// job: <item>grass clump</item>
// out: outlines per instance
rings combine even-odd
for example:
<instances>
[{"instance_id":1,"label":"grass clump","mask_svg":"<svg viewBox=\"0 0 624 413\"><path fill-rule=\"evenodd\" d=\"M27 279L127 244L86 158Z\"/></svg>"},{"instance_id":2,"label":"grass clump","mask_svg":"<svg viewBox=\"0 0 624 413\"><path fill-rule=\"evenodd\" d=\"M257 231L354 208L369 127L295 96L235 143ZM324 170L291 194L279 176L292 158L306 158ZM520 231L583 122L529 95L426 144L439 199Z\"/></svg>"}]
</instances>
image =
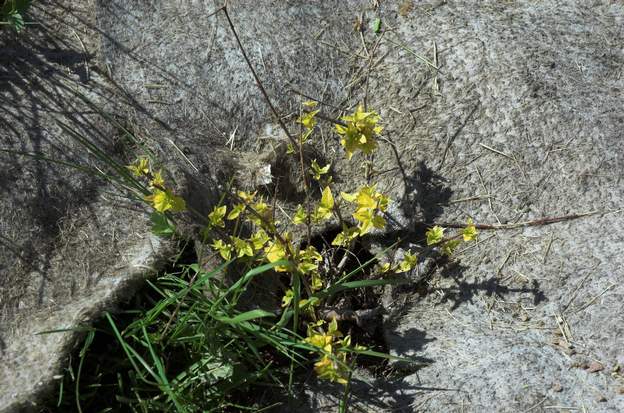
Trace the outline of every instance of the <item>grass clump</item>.
<instances>
[{"instance_id":1,"label":"grass clump","mask_svg":"<svg viewBox=\"0 0 624 413\"><path fill-rule=\"evenodd\" d=\"M66 394L59 399L57 407L85 411L134 411L138 412L169 411L187 412L206 411L238 411L245 408L245 394L253 384L265 389L258 394L258 402L249 401L248 409L258 410L268 398L268 388L286 386L275 360L284 359L299 362L305 360L296 350L308 351L311 346L288 339L288 334L262 320L275 315L261 310L240 311L237 307L240 296L254 278L262 275L273 268L274 264L264 265L247 272L236 284L227 288L215 280L228 263L212 271L203 273L196 265L179 264L151 285L151 290L142 297L144 308L115 316L107 314L99 329L89 332L75 373L69 374L74 380L65 380ZM97 340L110 343L105 349ZM91 351L91 345L100 345L99 349ZM267 394L263 401L262 392Z\"/></svg>"}]
</instances>

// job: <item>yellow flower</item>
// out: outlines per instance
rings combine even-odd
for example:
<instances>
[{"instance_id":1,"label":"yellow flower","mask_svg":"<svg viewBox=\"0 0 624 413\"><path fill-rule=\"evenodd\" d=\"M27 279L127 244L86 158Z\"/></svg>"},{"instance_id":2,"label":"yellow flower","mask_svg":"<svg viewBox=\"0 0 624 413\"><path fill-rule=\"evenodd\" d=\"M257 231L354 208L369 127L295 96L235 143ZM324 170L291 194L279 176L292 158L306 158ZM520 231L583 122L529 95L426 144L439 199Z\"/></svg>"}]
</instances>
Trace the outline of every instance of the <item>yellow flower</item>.
<instances>
[{"instance_id":1,"label":"yellow flower","mask_svg":"<svg viewBox=\"0 0 624 413\"><path fill-rule=\"evenodd\" d=\"M264 249L266 258L270 263L286 259L288 255L288 248L282 244L279 240L275 240L268 243ZM284 266L278 266L274 269L279 272L284 272L288 270L288 268ZM284 234L283 236L290 247L289 234Z\"/></svg>"},{"instance_id":2,"label":"yellow flower","mask_svg":"<svg viewBox=\"0 0 624 413\"><path fill-rule=\"evenodd\" d=\"M344 200L351 203L355 202L357 206L356 210L352 216L359 222L358 228L360 235L364 235L373 228L381 229L385 227L387 221L377 212L382 211L386 211L389 201L388 197L376 191L375 186L364 186L356 193L351 194L342 192L341 195Z\"/></svg>"},{"instance_id":3,"label":"yellow flower","mask_svg":"<svg viewBox=\"0 0 624 413\"><path fill-rule=\"evenodd\" d=\"M416 255L412 255L410 251L406 251L408 252L405 252L403 261L399 264L399 272L406 272L412 270L417 264L418 258Z\"/></svg>"},{"instance_id":4,"label":"yellow flower","mask_svg":"<svg viewBox=\"0 0 624 413\"><path fill-rule=\"evenodd\" d=\"M300 250L298 257L298 263L297 267L300 272L304 274L308 274L314 272L318 269L319 264L322 260L322 256L318 252L314 246L309 246L304 250Z\"/></svg>"},{"instance_id":5,"label":"yellow flower","mask_svg":"<svg viewBox=\"0 0 624 413\"><path fill-rule=\"evenodd\" d=\"M245 204L249 204L254 201L253 200L257 193L257 190L256 192L250 193L243 191L238 191L237 194L243 201Z\"/></svg>"},{"instance_id":6,"label":"yellow flower","mask_svg":"<svg viewBox=\"0 0 624 413\"><path fill-rule=\"evenodd\" d=\"M311 273L311 280L310 287L313 292L320 291L323 287L323 282L319 273L315 271Z\"/></svg>"},{"instance_id":7,"label":"yellow flower","mask_svg":"<svg viewBox=\"0 0 624 413\"><path fill-rule=\"evenodd\" d=\"M325 355L318 361L314 365L314 369L319 377L327 377L327 378L331 377L333 372L335 369L332 362L331 358L327 355Z\"/></svg>"},{"instance_id":8,"label":"yellow flower","mask_svg":"<svg viewBox=\"0 0 624 413\"><path fill-rule=\"evenodd\" d=\"M356 202L358 206L358 209L373 209L377 207L377 201L374 197L374 187L363 187L358 193L356 197Z\"/></svg>"},{"instance_id":9,"label":"yellow flower","mask_svg":"<svg viewBox=\"0 0 624 413\"><path fill-rule=\"evenodd\" d=\"M270 211L269 205L262 201L259 201L252 205L252 208L259 214L264 214L268 211Z\"/></svg>"},{"instance_id":10,"label":"yellow flower","mask_svg":"<svg viewBox=\"0 0 624 413\"><path fill-rule=\"evenodd\" d=\"M307 129L312 129L316 126L317 122L316 118L315 117L319 111L320 110L315 110L313 111L307 112L300 116L297 121L301 124Z\"/></svg>"},{"instance_id":11,"label":"yellow flower","mask_svg":"<svg viewBox=\"0 0 624 413\"><path fill-rule=\"evenodd\" d=\"M267 260L272 263L284 259L286 256L286 250L282 244L278 241L270 242L265 249L266 255Z\"/></svg>"},{"instance_id":12,"label":"yellow flower","mask_svg":"<svg viewBox=\"0 0 624 413\"><path fill-rule=\"evenodd\" d=\"M375 216L375 213L373 209L363 208L357 210L352 216L358 221L359 221L358 228L360 235L364 235L371 230L373 226L372 222Z\"/></svg>"},{"instance_id":13,"label":"yellow flower","mask_svg":"<svg viewBox=\"0 0 624 413\"><path fill-rule=\"evenodd\" d=\"M248 214L247 217L248 220L253 223L260 226L260 225L265 224L272 222L272 209L264 201L260 200L252 205L251 208L259 215L253 214Z\"/></svg>"},{"instance_id":14,"label":"yellow flower","mask_svg":"<svg viewBox=\"0 0 624 413\"><path fill-rule=\"evenodd\" d=\"M358 228L354 227L344 227L342 232L338 234L332 242L332 245L337 246L347 247L350 245L351 241L355 239L360 233Z\"/></svg>"},{"instance_id":15,"label":"yellow flower","mask_svg":"<svg viewBox=\"0 0 624 413\"><path fill-rule=\"evenodd\" d=\"M331 356L325 353L314 365L314 369L316 373L319 378L339 383L345 385L348 383L347 376L348 378L348 372L346 366L339 364L337 360L332 360ZM343 352L343 359L345 358Z\"/></svg>"},{"instance_id":16,"label":"yellow flower","mask_svg":"<svg viewBox=\"0 0 624 413\"><path fill-rule=\"evenodd\" d=\"M227 216L227 220L233 220L239 217L240 215L246 208L245 204L241 203L240 204L236 204Z\"/></svg>"},{"instance_id":17,"label":"yellow flower","mask_svg":"<svg viewBox=\"0 0 624 413\"><path fill-rule=\"evenodd\" d=\"M445 254L450 256L456 248L460 243L460 240L456 239L451 239L453 240L446 241L442 246L442 252Z\"/></svg>"},{"instance_id":18,"label":"yellow flower","mask_svg":"<svg viewBox=\"0 0 624 413\"><path fill-rule=\"evenodd\" d=\"M435 226L426 231L426 235L427 241L427 245L433 245L439 243L443 238L445 229L439 226Z\"/></svg>"},{"instance_id":19,"label":"yellow flower","mask_svg":"<svg viewBox=\"0 0 624 413\"><path fill-rule=\"evenodd\" d=\"M349 193L341 192L341 197L348 202L357 204L356 210L352 216L359 222L358 228L361 236L374 228L382 229L386 226L386 220L378 213L386 211L390 200L387 196L376 191L375 185L371 186L365 186L361 188L355 193Z\"/></svg>"},{"instance_id":20,"label":"yellow flower","mask_svg":"<svg viewBox=\"0 0 624 413\"><path fill-rule=\"evenodd\" d=\"M172 212L179 212L185 210L186 206L184 199L180 197L175 195L169 190L165 190L155 189L151 195L145 197L144 199L152 204L153 207L159 212L171 211Z\"/></svg>"},{"instance_id":21,"label":"yellow flower","mask_svg":"<svg viewBox=\"0 0 624 413\"><path fill-rule=\"evenodd\" d=\"M223 240L217 239L219 240L214 240L212 244L211 245L214 249L218 251L222 258L226 260L231 260L232 246L233 245L225 243Z\"/></svg>"},{"instance_id":22,"label":"yellow flower","mask_svg":"<svg viewBox=\"0 0 624 413\"><path fill-rule=\"evenodd\" d=\"M245 256L253 256L253 250L252 245L248 242L235 236L231 237L235 249L239 258Z\"/></svg>"},{"instance_id":23,"label":"yellow flower","mask_svg":"<svg viewBox=\"0 0 624 413\"><path fill-rule=\"evenodd\" d=\"M141 157L127 167L134 176L138 177L145 176L149 174L149 162L148 158Z\"/></svg>"},{"instance_id":24,"label":"yellow flower","mask_svg":"<svg viewBox=\"0 0 624 413\"><path fill-rule=\"evenodd\" d=\"M383 274L389 272L391 269L391 264L387 262L383 263L378 266L378 272Z\"/></svg>"},{"instance_id":25,"label":"yellow flower","mask_svg":"<svg viewBox=\"0 0 624 413\"><path fill-rule=\"evenodd\" d=\"M318 262L322 261L322 257L321 255L314 246L309 246L305 249L300 251L299 256L299 258L303 260L310 261Z\"/></svg>"},{"instance_id":26,"label":"yellow flower","mask_svg":"<svg viewBox=\"0 0 624 413\"><path fill-rule=\"evenodd\" d=\"M462 233L463 237L463 240L466 242L474 240L476 240L478 233L472 219L468 219L468 223L467 227L463 229Z\"/></svg>"},{"instance_id":27,"label":"yellow flower","mask_svg":"<svg viewBox=\"0 0 624 413\"><path fill-rule=\"evenodd\" d=\"M327 349L333 342L334 338L339 338L344 335L338 330L338 324L335 318L328 324L327 332L324 332L322 328L320 328L324 323L321 319L315 324L308 325L307 337L305 341L314 346L325 350L331 352L331 348Z\"/></svg>"},{"instance_id":28,"label":"yellow flower","mask_svg":"<svg viewBox=\"0 0 624 413\"><path fill-rule=\"evenodd\" d=\"M372 228L383 229L386 224L386 220L381 216L376 214L375 209L361 208L356 211L353 215L354 218L359 221L358 229L361 236L369 232Z\"/></svg>"},{"instance_id":29,"label":"yellow flower","mask_svg":"<svg viewBox=\"0 0 624 413\"><path fill-rule=\"evenodd\" d=\"M282 298L282 302L281 306L284 307L288 307L292 301L294 297L294 293L292 289L288 289L285 293L285 294Z\"/></svg>"},{"instance_id":30,"label":"yellow flower","mask_svg":"<svg viewBox=\"0 0 624 413\"><path fill-rule=\"evenodd\" d=\"M343 384L347 384L348 370L346 363L346 352L339 350L350 346L351 340L350 335L341 340L337 340L344 336L338 329L337 321L334 319L329 323L326 333L321 327L324 323L322 320L308 325L307 335L305 342L317 348L318 352L322 353L321 357L314 365L314 369L319 378L325 379Z\"/></svg>"},{"instance_id":31,"label":"yellow flower","mask_svg":"<svg viewBox=\"0 0 624 413\"><path fill-rule=\"evenodd\" d=\"M251 242L253 247L255 251L259 250L264 247L264 245L268 242L269 238L265 231L261 229L260 229L255 233L254 233L250 239Z\"/></svg>"},{"instance_id":32,"label":"yellow flower","mask_svg":"<svg viewBox=\"0 0 624 413\"><path fill-rule=\"evenodd\" d=\"M351 124L344 127L340 125L335 126L337 133L342 136L340 141L341 145L345 148L347 159L351 159L354 152L359 148L360 134L356 126Z\"/></svg>"},{"instance_id":33,"label":"yellow flower","mask_svg":"<svg viewBox=\"0 0 624 413\"><path fill-rule=\"evenodd\" d=\"M305 224L306 222L306 217L307 219L306 213L302 205L299 204L293 218L293 223L296 225Z\"/></svg>"},{"instance_id":34,"label":"yellow flower","mask_svg":"<svg viewBox=\"0 0 624 413\"><path fill-rule=\"evenodd\" d=\"M311 172L311 173L316 181L320 180L322 175L327 174L331 165L332 164L329 164L323 167L320 167L316 160L317 159L314 159L311 164L312 171Z\"/></svg>"},{"instance_id":35,"label":"yellow flower","mask_svg":"<svg viewBox=\"0 0 624 413\"><path fill-rule=\"evenodd\" d=\"M165 184L164 180L162 176L162 172L160 171L156 171L158 172L154 172L152 178L150 182L150 186L153 188L163 189L165 188Z\"/></svg>"},{"instance_id":36,"label":"yellow flower","mask_svg":"<svg viewBox=\"0 0 624 413\"><path fill-rule=\"evenodd\" d=\"M313 346L324 349L331 345L332 341L333 341L333 337L324 333L316 333L306 338L305 341ZM329 351L331 351L331 347L330 349Z\"/></svg>"},{"instance_id":37,"label":"yellow flower","mask_svg":"<svg viewBox=\"0 0 624 413\"><path fill-rule=\"evenodd\" d=\"M312 262L308 262L304 261L305 262L300 262L297 266L298 271L299 271L304 274L307 274L317 270L319 265Z\"/></svg>"},{"instance_id":38,"label":"yellow flower","mask_svg":"<svg viewBox=\"0 0 624 413\"><path fill-rule=\"evenodd\" d=\"M376 185L370 186L365 186L361 188L355 196L355 201L358 205L358 209L365 208L377 208L380 210L385 212L389 203L390 199L385 195L376 191Z\"/></svg>"},{"instance_id":39,"label":"yellow flower","mask_svg":"<svg viewBox=\"0 0 624 413\"><path fill-rule=\"evenodd\" d=\"M223 219L226 213L227 209L228 208L224 205L222 206L215 206L212 211L208 216L209 221L212 226L220 227L224 227L225 225Z\"/></svg>"},{"instance_id":40,"label":"yellow flower","mask_svg":"<svg viewBox=\"0 0 624 413\"><path fill-rule=\"evenodd\" d=\"M352 115L341 117L346 125L335 125L336 131L341 137L341 143L345 149L348 159L350 159L355 151L359 149L365 153L370 154L376 149L377 145L375 137L381 133L382 127L377 125L381 117L375 111L365 112L363 106L359 105L356 110Z\"/></svg>"}]
</instances>

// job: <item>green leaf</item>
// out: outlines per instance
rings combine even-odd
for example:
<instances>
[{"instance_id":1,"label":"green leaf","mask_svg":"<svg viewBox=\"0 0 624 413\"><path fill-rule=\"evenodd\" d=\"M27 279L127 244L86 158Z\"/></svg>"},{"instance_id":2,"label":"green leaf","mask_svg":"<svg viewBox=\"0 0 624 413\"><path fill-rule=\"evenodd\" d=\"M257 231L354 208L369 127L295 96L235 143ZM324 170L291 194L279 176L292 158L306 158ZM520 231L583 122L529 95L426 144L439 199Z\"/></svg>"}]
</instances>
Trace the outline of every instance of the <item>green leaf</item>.
<instances>
[{"instance_id":1,"label":"green leaf","mask_svg":"<svg viewBox=\"0 0 624 413\"><path fill-rule=\"evenodd\" d=\"M14 28L17 33L21 32L25 24L23 18L21 14L17 12L12 12L14 13L10 13L7 17L7 23Z\"/></svg>"},{"instance_id":2,"label":"green leaf","mask_svg":"<svg viewBox=\"0 0 624 413\"><path fill-rule=\"evenodd\" d=\"M374 32L374 33L379 34L381 31L381 23L382 25L381 19L377 18L372 22L372 28Z\"/></svg>"},{"instance_id":3,"label":"green leaf","mask_svg":"<svg viewBox=\"0 0 624 413\"><path fill-rule=\"evenodd\" d=\"M152 223L152 232L156 235L166 237L172 236L175 232L175 226L172 225L165 214L160 212L154 212L150 215L150 219Z\"/></svg>"}]
</instances>

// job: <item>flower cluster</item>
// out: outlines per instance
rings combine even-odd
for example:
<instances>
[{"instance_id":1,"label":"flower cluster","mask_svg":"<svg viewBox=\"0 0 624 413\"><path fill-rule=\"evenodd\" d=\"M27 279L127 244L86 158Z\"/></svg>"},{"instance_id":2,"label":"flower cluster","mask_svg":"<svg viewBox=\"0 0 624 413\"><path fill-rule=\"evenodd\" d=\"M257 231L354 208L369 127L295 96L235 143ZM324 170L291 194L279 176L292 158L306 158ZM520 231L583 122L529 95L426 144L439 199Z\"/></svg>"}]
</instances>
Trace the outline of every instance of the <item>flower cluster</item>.
<instances>
[{"instance_id":1,"label":"flower cluster","mask_svg":"<svg viewBox=\"0 0 624 413\"><path fill-rule=\"evenodd\" d=\"M275 217L275 207L256 192L234 191L228 195L229 202L217 204L207 216L207 225L204 232L213 250L225 261L238 260L249 263L277 263L274 270L289 276L291 285L285 286L282 298L282 311L296 313L301 310L300 315L307 328L307 336L304 340L319 356L313 367L319 377L343 384L347 384L349 368L347 354L361 347L351 345L351 337L342 335L335 319L329 323L320 320L319 310L335 277L327 276L333 266L331 258L339 248L349 252L358 238L387 227L386 215L391 201L387 195L379 191L374 183L360 187L354 192L341 192L336 198L330 169L332 164L322 165L314 158L308 172L314 181L313 185L320 194L320 199L315 203L308 198L305 205L298 205L292 215L282 210L294 226L305 226L310 234L311 226L333 221L341 225L341 232L326 246L329 251L319 251L314 245L301 245L293 241L293 237ZM376 150L381 131L380 116L374 111L366 111L360 104L352 114L342 117L334 128L349 160L357 150L369 156ZM184 200L173 193L164 180L161 171L154 171L147 158L141 158L127 167L133 175L147 182L150 192L145 198L164 220L163 226L166 231L167 216L164 212L177 212L186 209ZM460 243L474 241L479 233L471 219L461 233L445 238L445 228L434 226L426 232L426 245L439 247L443 253L451 254ZM289 144L288 153L294 152L309 141L318 125L319 111L316 102L304 102L301 116L297 120L302 130L297 141L292 142L297 148ZM418 255L406 250L398 262L378 263L375 275L403 273L415 269L418 263ZM295 287L294 280L300 281L304 288Z\"/></svg>"},{"instance_id":2,"label":"flower cluster","mask_svg":"<svg viewBox=\"0 0 624 413\"><path fill-rule=\"evenodd\" d=\"M383 128L377 125L381 117L375 111L366 112L363 106L359 105L353 114L340 118L345 124L336 124L335 129L337 133L342 137L340 141L345 150L349 160L355 151L359 149L366 154L371 154L377 147L376 137L382 132Z\"/></svg>"},{"instance_id":3,"label":"flower cluster","mask_svg":"<svg viewBox=\"0 0 624 413\"><path fill-rule=\"evenodd\" d=\"M153 171L148 158L142 157L127 167L134 177L147 180L151 193L143 198L150 203L157 212L162 213L169 211L172 212L180 212L186 209L186 204L183 198L174 194L171 189L167 188L164 180L162 176L162 171Z\"/></svg>"},{"instance_id":4,"label":"flower cluster","mask_svg":"<svg viewBox=\"0 0 624 413\"><path fill-rule=\"evenodd\" d=\"M445 239L444 234L446 229L437 225L429 229L426 233L426 241L429 246L441 244L442 252L450 256L461 243L460 235L464 242L474 241L477 239L478 233L472 219L469 219L466 225L458 236Z\"/></svg>"},{"instance_id":5,"label":"flower cluster","mask_svg":"<svg viewBox=\"0 0 624 413\"><path fill-rule=\"evenodd\" d=\"M309 323L307 331L307 335L305 342L317 348L320 354L320 358L314 363L314 369L319 377L325 379L347 385L349 369L347 363L347 350L351 345L351 336L342 337L343 335L338 329L338 324L334 318L328 325L326 331L322 328L326 323L321 320L315 323Z\"/></svg>"}]
</instances>

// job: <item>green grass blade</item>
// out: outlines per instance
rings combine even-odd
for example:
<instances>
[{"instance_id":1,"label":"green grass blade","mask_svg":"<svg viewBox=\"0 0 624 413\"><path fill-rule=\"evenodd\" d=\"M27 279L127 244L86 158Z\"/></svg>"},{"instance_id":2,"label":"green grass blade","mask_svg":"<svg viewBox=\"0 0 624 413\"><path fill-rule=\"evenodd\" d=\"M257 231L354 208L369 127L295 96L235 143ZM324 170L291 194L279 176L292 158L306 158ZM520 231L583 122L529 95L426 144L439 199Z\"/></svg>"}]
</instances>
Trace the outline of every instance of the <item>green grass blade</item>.
<instances>
[{"instance_id":1,"label":"green grass blade","mask_svg":"<svg viewBox=\"0 0 624 413\"><path fill-rule=\"evenodd\" d=\"M312 296L319 299L323 299L331 296L343 291L354 289L393 284L399 284L408 283L408 280L397 278L388 278L386 279L361 280L343 283L334 285L327 289L316 293ZM303 305L304 309L308 307L309 303Z\"/></svg>"},{"instance_id":2,"label":"green grass blade","mask_svg":"<svg viewBox=\"0 0 624 413\"><path fill-rule=\"evenodd\" d=\"M164 390L174 404L178 412L185 413L186 409L181 405L174 393L167 378L165 370L161 359L157 355L154 349L150 339L144 326L142 326L142 330L145 341L153 361L158 373L155 377L160 385L160 388Z\"/></svg>"},{"instance_id":3,"label":"green grass blade","mask_svg":"<svg viewBox=\"0 0 624 413\"><path fill-rule=\"evenodd\" d=\"M80 380L83 366L86 355L88 349L92 343L95 336L95 332L93 330L88 333L86 337L82 348L79 354L80 359L76 377L75 386L75 400L77 409L79 413L82 413L82 410L80 402Z\"/></svg>"},{"instance_id":4,"label":"green grass blade","mask_svg":"<svg viewBox=\"0 0 624 413\"><path fill-rule=\"evenodd\" d=\"M275 317L275 314L259 309L252 310L239 314L233 318L223 317L214 317L220 321L228 324L235 325L248 321L260 318L271 317Z\"/></svg>"},{"instance_id":5,"label":"green grass blade","mask_svg":"<svg viewBox=\"0 0 624 413\"><path fill-rule=\"evenodd\" d=\"M288 261L281 260L275 262L262 265L253 269L249 271L235 283L223 294L213 303L212 308L213 310L217 308L222 302L227 297L233 293L238 291L251 281L254 277L258 275L268 271L278 266L284 266L288 265Z\"/></svg>"},{"instance_id":6,"label":"green grass blade","mask_svg":"<svg viewBox=\"0 0 624 413\"><path fill-rule=\"evenodd\" d=\"M134 351L131 347L127 345L127 344L121 335L110 315L110 313L106 312L105 315L113 331L115 336L126 354L129 361L139 376L143 381L146 381L143 372L139 368L135 361L131 350Z\"/></svg>"}]
</instances>

